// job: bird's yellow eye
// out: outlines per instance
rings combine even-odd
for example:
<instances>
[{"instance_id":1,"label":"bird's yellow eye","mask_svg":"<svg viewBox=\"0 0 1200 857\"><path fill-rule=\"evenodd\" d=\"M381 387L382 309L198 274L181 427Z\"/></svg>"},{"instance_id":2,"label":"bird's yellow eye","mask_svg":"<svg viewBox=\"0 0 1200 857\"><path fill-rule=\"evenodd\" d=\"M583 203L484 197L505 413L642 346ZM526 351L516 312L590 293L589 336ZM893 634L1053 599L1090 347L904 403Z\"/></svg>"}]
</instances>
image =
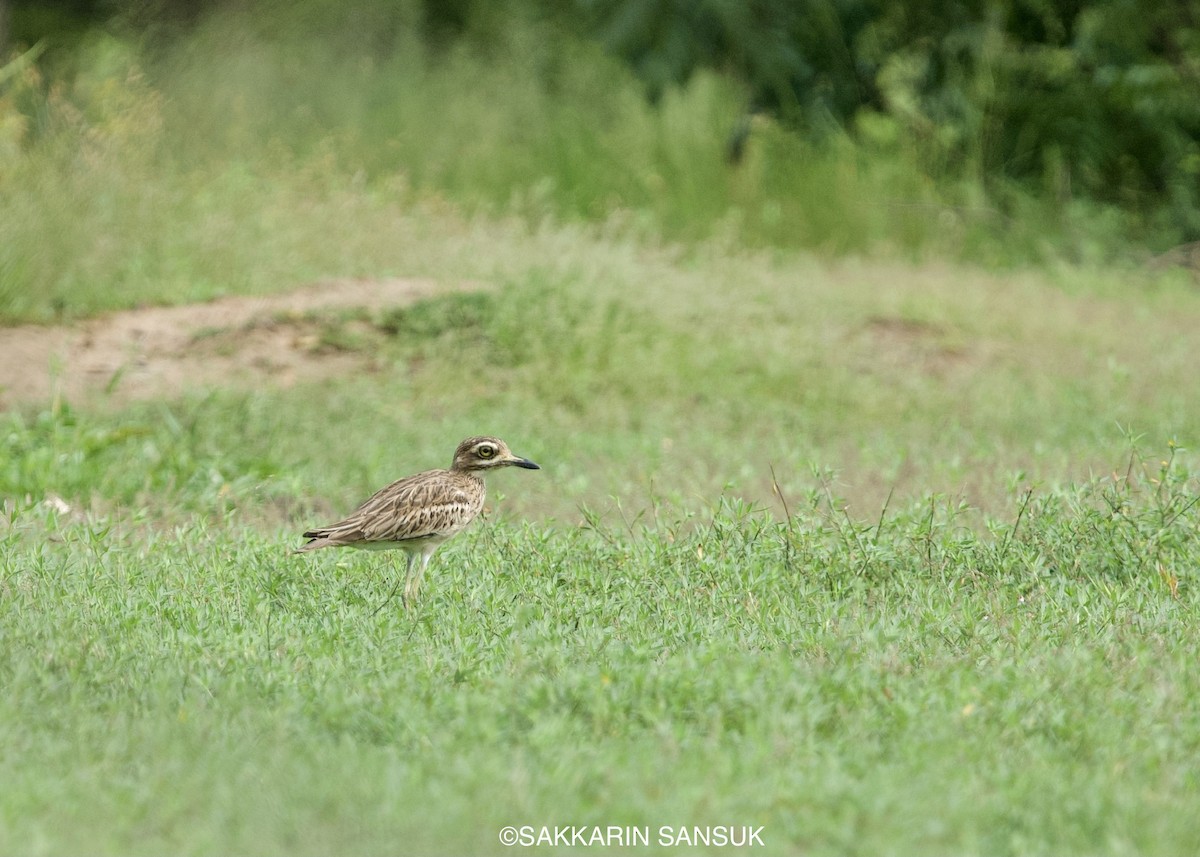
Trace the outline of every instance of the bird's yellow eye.
<instances>
[{"instance_id":1,"label":"bird's yellow eye","mask_svg":"<svg viewBox=\"0 0 1200 857\"><path fill-rule=\"evenodd\" d=\"M485 459L489 459L495 456L497 450L494 446L488 445L482 445L477 448L476 452L479 457Z\"/></svg>"}]
</instances>

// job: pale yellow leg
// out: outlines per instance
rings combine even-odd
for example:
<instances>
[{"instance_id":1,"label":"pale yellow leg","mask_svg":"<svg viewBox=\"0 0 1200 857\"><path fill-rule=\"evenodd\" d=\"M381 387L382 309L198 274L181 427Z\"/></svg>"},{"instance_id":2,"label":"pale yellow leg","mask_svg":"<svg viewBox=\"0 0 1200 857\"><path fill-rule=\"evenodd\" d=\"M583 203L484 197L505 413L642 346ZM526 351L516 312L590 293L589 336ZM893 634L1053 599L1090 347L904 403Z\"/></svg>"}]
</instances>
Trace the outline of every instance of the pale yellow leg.
<instances>
[{"instance_id":1,"label":"pale yellow leg","mask_svg":"<svg viewBox=\"0 0 1200 857\"><path fill-rule=\"evenodd\" d=\"M403 600L406 610L411 608L415 603L422 583L423 575L431 557L431 552L422 553L420 564L413 573L413 565L416 558L414 553L409 555L408 574Z\"/></svg>"}]
</instances>

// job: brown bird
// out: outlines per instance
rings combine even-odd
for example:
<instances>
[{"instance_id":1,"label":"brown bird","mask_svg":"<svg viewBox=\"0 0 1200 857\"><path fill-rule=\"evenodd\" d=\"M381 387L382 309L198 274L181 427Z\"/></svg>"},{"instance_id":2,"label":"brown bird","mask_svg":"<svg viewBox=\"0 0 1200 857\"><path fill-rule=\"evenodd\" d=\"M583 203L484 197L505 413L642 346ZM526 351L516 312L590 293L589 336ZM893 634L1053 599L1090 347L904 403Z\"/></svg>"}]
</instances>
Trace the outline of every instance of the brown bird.
<instances>
[{"instance_id":1,"label":"brown bird","mask_svg":"<svg viewBox=\"0 0 1200 857\"><path fill-rule=\"evenodd\" d=\"M496 437L477 436L465 439L458 445L450 468L430 470L401 479L379 490L345 519L329 526L311 529L302 535L311 540L299 549L299 553L330 547L348 547L377 550L400 549L407 554L406 579L403 601L407 610L416 599L424 572L434 552L441 544L464 530L482 510L485 499L484 471L509 466L540 470L534 462L514 455L503 441ZM419 555L422 561L414 574L414 566Z\"/></svg>"}]
</instances>

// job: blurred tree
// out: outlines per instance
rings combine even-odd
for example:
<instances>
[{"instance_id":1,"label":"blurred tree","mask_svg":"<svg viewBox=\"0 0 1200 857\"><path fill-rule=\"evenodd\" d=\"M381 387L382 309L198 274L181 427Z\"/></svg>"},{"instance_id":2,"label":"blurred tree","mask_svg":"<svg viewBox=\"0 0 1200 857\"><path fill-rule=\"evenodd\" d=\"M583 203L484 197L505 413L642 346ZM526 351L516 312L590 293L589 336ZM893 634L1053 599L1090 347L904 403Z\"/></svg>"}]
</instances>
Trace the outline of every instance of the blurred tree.
<instances>
[{"instance_id":1,"label":"blurred tree","mask_svg":"<svg viewBox=\"0 0 1200 857\"><path fill-rule=\"evenodd\" d=\"M1184 237L1200 238L1200 0L928 0L922 3L865 0L574 0L583 28L635 67L654 99L669 85L685 82L698 67L710 67L741 77L750 91L749 113L765 110L811 135L833 124L855 133L862 119L879 114L899 130L899 138L917 147L933 175L964 174L988 182L1016 180L1065 200L1079 195L1144 211L1165 206ZM738 159L751 125L743 121L730 136L730 157Z\"/></svg>"},{"instance_id":2,"label":"blurred tree","mask_svg":"<svg viewBox=\"0 0 1200 857\"><path fill-rule=\"evenodd\" d=\"M684 82L697 68L705 66L736 74L751 86L751 110L769 110L794 123L817 127L827 121L844 124L862 104L878 104L872 68L855 55L854 45L874 16L871 0L821 0L801 3L770 0L575 0L587 29L612 51L627 59L646 83L650 96L656 99L667 86Z\"/></svg>"},{"instance_id":3,"label":"blurred tree","mask_svg":"<svg viewBox=\"0 0 1200 857\"><path fill-rule=\"evenodd\" d=\"M485 51L506 43L501 37L537 18L555 32L596 39L636 70L653 101L703 67L738 78L747 88L747 116L765 110L810 137L841 129L869 144L902 145L921 154L930 176L978 180L1002 198L1005 185L1015 182L1063 202L1083 196L1140 211L1166 211L1183 238L1200 239L1200 0L838 0L452 0L301 0L252 3L247 0L0 0L0 35L5 10L11 4L11 39L31 43L70 22L116 23L160 43L214 9L228 6L268 23L311 28L316 36L340 33L351 50L386 52L395 48L394 33L416 27L435 53L461 40ZM729 157L736 161L750 138L748 119L732 129Z\"/></svg>"}]
</instances>

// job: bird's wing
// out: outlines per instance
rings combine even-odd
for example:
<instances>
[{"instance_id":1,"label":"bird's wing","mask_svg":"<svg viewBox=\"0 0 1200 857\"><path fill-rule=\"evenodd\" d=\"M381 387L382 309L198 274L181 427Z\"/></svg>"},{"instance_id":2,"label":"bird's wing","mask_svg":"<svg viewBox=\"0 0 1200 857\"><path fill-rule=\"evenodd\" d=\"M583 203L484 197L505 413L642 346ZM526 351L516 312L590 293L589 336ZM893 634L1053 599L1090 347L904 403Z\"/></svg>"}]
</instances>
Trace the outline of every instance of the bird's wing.
<instances>
[{"instance_id":1,"label":"bird's wing","mask_svg":"<svg viewBox=\"0 0 1200 857\"><path fill-rule=\"evenodd\" d=\"M444 471L429 471L397 481L381 489L344 520L329 526L312 530L304 535L309 538L327 540L328 545L370 542L396 542L420 538L461 528L473 519L482 506L482 496L472 497L465 489L446 480Z\"/></svg>"}]
</instances>

